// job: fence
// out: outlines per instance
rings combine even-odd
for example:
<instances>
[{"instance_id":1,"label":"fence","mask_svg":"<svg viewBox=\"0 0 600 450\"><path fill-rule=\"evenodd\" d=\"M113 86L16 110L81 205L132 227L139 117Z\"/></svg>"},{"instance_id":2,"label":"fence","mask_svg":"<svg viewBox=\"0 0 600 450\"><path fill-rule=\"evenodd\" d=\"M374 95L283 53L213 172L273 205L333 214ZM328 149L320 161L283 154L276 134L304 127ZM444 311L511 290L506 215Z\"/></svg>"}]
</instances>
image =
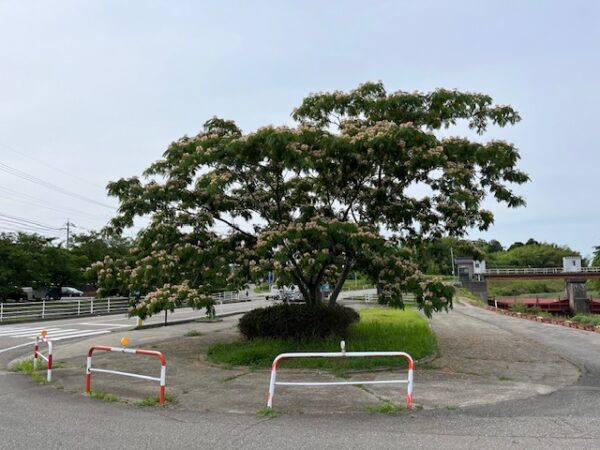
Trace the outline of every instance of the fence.
<instances>
[{"instance_id":1,"label":"fence","mask_svg":"<svg viewBox=\"0 0 600 450\"><path fill-rule=\"evenodd\" d=\"M166 376L166 359L163 353L157 351L137 349L126 349L127 341L124 337L122 340L123 347L112 347L96 345L91 346L88 352L86 368L86 393L91 394L91 372L98 372L124 376L154 381L158 381L160 385L159 401L162 406L165 402ZM114 370L95 368L92 367L92 355L94 350L142 355L154 356L159 358L161 365L160 377L154 377L132 373L118 371Z\"/></svg>"},{"instance_id":2,"label":"fence","mask_svg":"<svg viewBox=\"0 0 600 450\"><path fill-rule=\"evenodd\" d=\"M413 379L414 364L412 357L408 354L404 352L385 351L381 352L345 352L345 342L341 340L341 352L320 352L286 353L278 355L273 361L269 388L267 407L272 409L272 406L276 385L295 386L325 386L358 385L387 384L407 384L406 404L409 409L412 405ZM322 382L276 382L278 364L284 359L291 358L301 358L322 357L326 358L349 357L377 357L375 356L400 357L405 357L408 363L408 374L407 379L395 380L354 381Z\"/></svg>"},{"instance_id":3,"label":"fence","mask_svg":"<svg viewBox=\"0 0 600 450\"><path fill-rule=\"evenodd\" d=\"M378 298L377 294L373 293L361 295L345 296L339 300L344 300L363 301L366 303L378 303ZM403 296L403 301L405 306L416 306L416 298L414 294L410 293L404 293Z\"/></svg>"},{"instance_id":4,"label":"fence","mask_svg":"<svg viewBox=\"0 0 600 450\"><path fill-rule=\"evenodd\" d=\"M46 338L46 333L44 329L39 337L38 335L34 344L34 352L33 369L37 371L38 361L38 357L44 359L47 363L47 381L51 383L52 375L53 353L53 343ZM48 357L44 356L39 350L39 342L46 343L48 346Z\"/></svg>"},{"instance_id":5,"label":"fence","mask_svg":"<svg viewBox=\"0 0 600 450\"><path fill-rule=\"evenodd\" d=\"M129 298L116 297L114 298L94 299L44 300L36 302L0 303L0 323L8 322L31 321L40 319L61 318L67 318L71 317L114 314L126 313L129 306Z\"/></svg>"}]
</instances>

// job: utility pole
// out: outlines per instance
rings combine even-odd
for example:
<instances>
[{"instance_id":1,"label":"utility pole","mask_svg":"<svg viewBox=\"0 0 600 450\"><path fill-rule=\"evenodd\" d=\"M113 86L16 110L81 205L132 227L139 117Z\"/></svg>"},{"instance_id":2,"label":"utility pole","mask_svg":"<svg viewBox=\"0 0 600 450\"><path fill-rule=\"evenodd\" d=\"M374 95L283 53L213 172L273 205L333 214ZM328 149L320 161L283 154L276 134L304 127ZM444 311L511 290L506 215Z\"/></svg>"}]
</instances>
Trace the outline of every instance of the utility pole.
<instances>
[{"instance_id":1,"label":"utility pole","mask_svg":"<svg viewBox=\"0 0 600 450\"><path fill-rule=\"evenodd\" d=\"M69 219L67 219L66 226L66 248L69 249L71 245L71 227L76 227L76 225L72 223L71 223Z\"/></svg>"}]
</instances>

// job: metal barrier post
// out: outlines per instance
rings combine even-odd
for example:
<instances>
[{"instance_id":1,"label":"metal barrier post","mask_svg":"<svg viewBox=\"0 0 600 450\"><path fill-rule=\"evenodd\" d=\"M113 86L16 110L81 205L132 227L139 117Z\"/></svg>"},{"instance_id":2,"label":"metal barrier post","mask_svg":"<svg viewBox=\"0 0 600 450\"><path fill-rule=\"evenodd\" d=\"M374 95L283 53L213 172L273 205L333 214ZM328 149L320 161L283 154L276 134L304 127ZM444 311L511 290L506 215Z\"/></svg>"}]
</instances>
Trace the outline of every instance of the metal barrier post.
<instances>
[{"instance_id":1,"label":"metal barrier post","mask_svg":"<svg viewBox=\"0 0 600 450\"><path fill-rule=\"evenodd\" d=\"M42 319L46 318L45 317L45 312L46 300L44 300L46 299L42 300Z\"/></svg>"},{"instance_id":2,"label":"metal barrier post","mask_svg":"<svg viewBox=\"0 0 600 450\"><path fill-rule=\"evenodd\" d=\"M33 369L37 371L38 363L38 357L40 357L47 362L47 381L51 383L52 377L53 355L53 343L46 338L47 332L46 330L42 330L40 336L36 336L36 339L34 343L34 352ZM40 341L48 344L48 357L45 357L39 350L39 343Z\"/></svg>"},{"instance_id":3,"label":"metal barrier post","mask_svg":"<svg viewBox=\"0 0 600 450\"><path fill-rule=\"evenodd\" d=\"M108 300L107 309L107 313L110 313L111 300L109 296Z\"/></svg>"},{"instance_id":4,"label":"metal barrier post","mask_svg":"<svg viewBox=\"0 0 600 450\"><path fill-rule=\"evenodd\" d=\"M90 315L93 315L94 310L93 305L93 301L95 300L91 299L90 304Z\"/></svg>"},{"instance_id":5,"label":"metal barrier post","mask_svg":"<svg viewBox=\"0 0 600 450\"><path fill-rule=\"evenodd\" d=\"M81 300L78 300L77 307L77 316L80 316L81 306Z\"/></svg>"},{"instance_id":6,"label":"metal barrier post","mask_svg":"<svg viewBox=\"0 0 600 450\"><path fill-rule=\"evenodd\" d=\"M4 309L3 307L4 303L0 302L0 322L4 321L3 320L3 309Z\"/></svg>"},{"instance_id":7,"label":"metal barrier post","mask_svg":"<svg viewBox=\"0 0 600 450\"><path fill-rule=\"evenodd\" d=\"M388 351L376 352L345 352L345 341L341 342L342 351L338 353L334 352L306 353L284 353L277 356L273 361L269 387L267 407L272 408L273 399L276 385L301 386L317 386L350 385L383 384L396 384L400 383L407 384L406 404L409 409L412 405L413 395L414 363L412 357L408 354L404 352L392 352ZM277 382L277 369L281 360L288 358L323 357L329 358L338 357L372 357L375 356L398 356L406 358L408 365L408 375L406 380L357 381L319 382Z\"/></svg>"},{"instance_id":8,"label":"metal barrier post","mask_svg":"<svg viewBox=\"0 0 600 450\"><path fill-rule=\"evenodd\" d=\"M130 349L126 348L128 342L127 338L122 338L121 343L124 347L112 347L96 345L92 345L88 352L86 367L86 380L85 393L91 394L91 372L99 372L138 378L153 381L159 381L160 385L159 400L160 405L164 405L166 398L166 359L163 353L157 351L138 349ZM106 369L92 368L92 355L94 350L134 354L153 356L159 357L161 365L160 377L154 377L143 375Z\"/></svg>"}]
</instances>

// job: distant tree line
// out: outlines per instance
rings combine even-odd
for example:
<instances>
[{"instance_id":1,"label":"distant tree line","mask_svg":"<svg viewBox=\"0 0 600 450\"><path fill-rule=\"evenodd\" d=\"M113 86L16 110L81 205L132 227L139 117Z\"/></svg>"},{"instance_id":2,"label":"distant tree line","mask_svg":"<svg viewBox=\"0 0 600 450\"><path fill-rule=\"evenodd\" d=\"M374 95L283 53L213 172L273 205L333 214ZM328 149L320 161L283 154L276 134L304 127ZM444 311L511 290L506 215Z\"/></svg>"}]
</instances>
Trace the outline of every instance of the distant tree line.
<instances>
[{"instance_id":1,"label":"distant tree line","mask_svg":"<svg viewBox=\"0 0 600 450\"><path fill-rule=\"evenodd\" d=\"M73 236L72 246L68 249L54 239L41 236L36 234L20 233L0 233L0 300L23 294L21 288L28 287L39 289L65 286L80 287L84 284L94 282L96 278L87 274L86 270L91 264L108 256L113 257L121 257L128 253L131 242L124 238L113 238L109 239L96 232L86 233Z\"/></svg>"},{"instance_id":2,"label":"distant tree line","mask_svg":"<svg viewBox=\"0 0 600 450\"><path fill-rule=\"evenodd\" d=\"M553 243L539 242L534 239L530 239L525 242L515 242L506 248L497 240L486 241L481 239L472 241L447 237L441 239L425 242L415 247L415 251L420 270L428 274L452 275L452 256L472 256L477 259L485 260L488 268L504 268L513 267L517 268L536 267L561 267L563 256L580 256L580 253L566 246L557 245ZM597 248L594 262L600 265L600 247ZM583 259L583 264L587 266L587 260Z\"/></svg>"}]
</instances>

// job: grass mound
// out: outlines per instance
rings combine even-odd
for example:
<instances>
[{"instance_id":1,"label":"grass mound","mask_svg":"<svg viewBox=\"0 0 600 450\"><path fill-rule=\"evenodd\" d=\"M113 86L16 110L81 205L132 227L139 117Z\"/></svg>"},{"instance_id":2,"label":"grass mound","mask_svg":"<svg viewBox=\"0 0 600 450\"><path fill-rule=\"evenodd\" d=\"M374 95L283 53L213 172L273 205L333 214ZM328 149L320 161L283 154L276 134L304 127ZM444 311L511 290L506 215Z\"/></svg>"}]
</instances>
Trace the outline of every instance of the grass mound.
<instances>
[{"instance_id":1,"label":"grass mound","mask_svg":"<svg viewBox=\"0 0 600 450\"><path fill-rule=\"evenodd\" d=\"M399 310L379 308L373 308L360 311L360 321L352 326L346 339L346 351L403 351L410 354L415 359L420 359L434 352L437 347L437 342L426 320L414 310ZM233 366L249 366L255 368L268 368L278 354L288 352L340 352L340 338L330 338L303 340L258 338L251 341L242 340L212 345L208 350L208 360ZM315 368L339 370L356 369L370 369L380 367L406 367L405 359L372 357L374 358L313 358L284 360L279 367L287 368Z\"/></svg>"}]
</instances>

